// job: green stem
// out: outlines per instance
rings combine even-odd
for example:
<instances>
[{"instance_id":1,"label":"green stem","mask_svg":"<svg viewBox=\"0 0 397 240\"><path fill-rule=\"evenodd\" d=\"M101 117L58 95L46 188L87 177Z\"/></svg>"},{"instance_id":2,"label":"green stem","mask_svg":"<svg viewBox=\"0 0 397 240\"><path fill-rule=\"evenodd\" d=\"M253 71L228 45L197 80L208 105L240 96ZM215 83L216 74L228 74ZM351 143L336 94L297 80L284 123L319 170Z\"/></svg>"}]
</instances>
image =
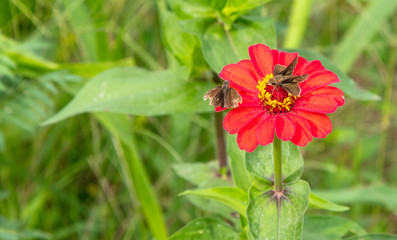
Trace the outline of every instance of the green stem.
<instances>
[{"instance_id":1,"label":"green stem","mask_svg":"<svg viewBox=\"0 0 397 240\"><path fill-rule=\"evenodd\" d=\"M274 137L273 146L273 151L274 171L274 179L275 191L278 192L282 192L283 188L282 173L282 147L281 140L276 136Z\"/></svg>"}]
</instances>

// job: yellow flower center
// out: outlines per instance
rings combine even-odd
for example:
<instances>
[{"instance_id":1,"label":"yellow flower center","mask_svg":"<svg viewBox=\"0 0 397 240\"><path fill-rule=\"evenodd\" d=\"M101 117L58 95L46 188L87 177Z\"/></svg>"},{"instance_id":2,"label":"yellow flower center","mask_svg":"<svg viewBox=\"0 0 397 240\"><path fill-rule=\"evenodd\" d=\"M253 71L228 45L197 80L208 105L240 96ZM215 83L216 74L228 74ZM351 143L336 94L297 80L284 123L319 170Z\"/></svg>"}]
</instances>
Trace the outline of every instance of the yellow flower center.
<instances>
[{"instance_id":1,"label":"yellow flower center","mask_svg":"<svg viewBox=\"0 0 397 240\"><path fill-rule=\"evenodd\" d=\"M259 81L257 87L259 91L258 97L263 104L265 109L272 113L289 112L297 98L280 87L274 87L270 85L267 85L269 79L274 77L273 73L265 75L267 76L261 81Z\"/></svg>"}]
</instances>

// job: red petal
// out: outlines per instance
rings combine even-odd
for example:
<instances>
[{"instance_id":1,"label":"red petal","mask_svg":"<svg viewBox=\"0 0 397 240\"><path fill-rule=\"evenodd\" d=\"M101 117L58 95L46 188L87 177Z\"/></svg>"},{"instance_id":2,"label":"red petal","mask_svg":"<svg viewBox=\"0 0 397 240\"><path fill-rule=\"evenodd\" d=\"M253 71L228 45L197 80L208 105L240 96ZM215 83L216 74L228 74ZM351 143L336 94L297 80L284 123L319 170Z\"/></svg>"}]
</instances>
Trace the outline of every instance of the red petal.
<instances>
[{"instance_id":1,"label":"red petal","mask_svg":"<svg viewBox=\"0 0 397 240\"><path fill-rule=\"evenodd\" d=\"M308 122L310 126L311 132L314 137L321 138L325 138L332 130L332 125L330 120L327 115L321 113L305 112L306 111L293 110L295 111L291 114L295 114L306 119Z\"/></svg>"},{"instance_id":2,"label":"red petal","mask_svg":"<svg viewBox=\"0 0 397 240\"><path fill-rule=\"evenodd\" d=\"M317 71L321 71L325 69L319 60L315 60L310 62L307 61L307 59L305 64L301 63L300 64L298 59L298 63L295 69L294 74L294 75L313 74L317 72Z\"/></svg>"},{"instance_id":3,"label":"red petal","mask_svg":"<svg viewBox=\"0 0 397 240\"><path fill-rule=\"evenodd\" d=\"M334 99L327 96L319 96L315 95L315 96L306 97L301 97L295 104L293 108L295 109L307 111L312 112L326 113L330 113L334 112L337 108L338 104Z\"/></svg>"},{"instance_id":4,"label":"red petal","mask_svg":"<svg viewBox=\"0 0 397 240\"><path fill-rule=\"evenodd\" d=\"M229 64L224 67L219 75L222 79L230 81L233 85L233 86L237 86L247 91L258 92L258 89L255 87L258 85L257 81L247 68L237 64Z\"/></svg>"},{"instance_id":5,"label":"red petal","mask_svg":"<svg viewBox=\"0 0 397 240\"><path fill-rule=\"evenodd\" d=\"M273 72L273 56L272 52L268 46L262 44L258 44L249 47L249 54L255 68L259 73L260 76L263 77Z\"/></svg>"},{"instance_id":6,"label":"red petal","mask_svg":"<svg viewBox=\"0 0 397 240\"><path fill-rule=\"evenodd\" d=\"M332 72L328 70L322 70L324 71L317 72L308 76L310 77L305 81L299 84L302 90L301 95L303 95L310 91L322 86L325 86L330 84L335 83L340 81L337 76L337 75Z\"/></svg>"},{"instance_id":7,"label":"red petal","mask_svg":"<svg viewBox=\"0 0 397 240\"><path fill-rule=\"evenodd\" d=\"M238 132L237 138L237 142L240 149L248 152L252 152L258 146L258 142L256 136L256 131L259 125L262 123L263 119L263 115L257 117L250 122L242 129Z\"/></svg>"},{"instance_id":8,"label":"red petal","mask_svg":"<svg viewBox=\"0 0 397 240\"><path fill-rule=\"evenodd\" d=\"M260 81L264 80L262 79L264 78L260 77L251 60L243 60L237 63L237 64L242 66L249 70L252 75L253 75L257 82Z\"/></svg>"},{"instance_id":9,"label":"red petal","mask_svg":"<svg viewBox=\"0 0 397 240\"><path fill-rule=\"evenodd\" d=\"M304 95L304 97L307 97L316 95L323 96L327 96L334 99L335 103L336 101L338 105L339 106L343 105L345 101L343 92L339 89L335 87L331 86L324 86L311 91Z\"/></svg>"},{"instance_id":10,"label":"red petal","mask_svg":"<svg viewBox=\"0 0 397 240\"><path fill-rule=\"evenodd\" d=\"M215 111L218 112L222 111L227 110L227 108L217 107L215 107Z\"/></svg>"},{"instance_id":11,"label":"red petal","mask_svg":"<svg viewBox=\"0 0 397 240\"><path fill-rule=\"evenodd\" d=\"M273 67L274 69L274 65L279 64L279 51L275 49L273 49L271 50L273 57Z\"/></svg>"},{"instance_id":12,"label":"red petal","mask_svg":"<svg viewBox=\"0 0 397 240\"><path fill-rule=\"evenodd\" d=\"M293 120L295 121L296 125L296 129L294 137L291 140L292 144L293 142L294 144L302 147L306 146L306 144L312 140L312 134L311 136L310 126L308 122L304 119L297 116L291 115L290 115Z\"/></svg>"},{"instance_id":13,"label":"red petal","mask_svg":"<svg viewBox=\"0 0 397 240\"><path fill-rule=\"evenodd\" d=\"M304 72L301 70L304 70L306 65L309 64L309 60L308 62L305 58L302 57L299 57L298 60L298 62L296 66L293 74L296 75L300 75L304 74L300 72Z\"/></svg>"},{"instance_id":14,"label":"red petal","mask_svg":"<svg viewBox=\"0 0 397 240\"><path fill-rule=\"evenodd\" d=\"M236 89L236 90L240 95L242 98L242 103L238 106L241 107L252 107L263 106L263 105L260 100L257 93L248 92L240 90L241 89Z\"/></svg>"},{"instance_id":15,"label":"red petal","mask_svg":"<svg viewBox=\"0 0 397 240\"><path fill-rule=\"evenodd\" d=\"M282 65L286 67L298 56L298 53L281 52L280 52L279 56L279 60L278 64Z\"/></svg>"},{"instance_id":16,"label":"red petal","mask_svg":"<svg viewBox=\"0 0 397 240\"><path fill-rule=\"evenodd\" d=\"M276 116L276 120L275 122L277 137L282 140L287 141L288 141L294 136L296 127L294 121L293 121L285 114L279 114L277 115Z\"/></svg>"},{"instance_id":17,"label":"red petal","mask_svg":"<svg viewBox=\"0 0 397 240\"><path fill-rule=\"evenodd\" d=\"M268 144L273 142L274 137L275 133L275 117L272 115L268 115L268 116L257 129L256 132L256 136L258 143L264 146Z\"/></svg>"},{"instance_id":18,"label":"red petal","mask_svg":"<svg viewBox=\"0 0 397 240\"><path fill-rule=\"evenodd\" d=\"M228 131L230 134L234 134L238 132L246 125L255 118L257 118L260 114L264 114L263 113L262 107L240 107L238 108L232 109L225 117L223 121L223 125L224 129Z\"/></svg>"}]
</instances>

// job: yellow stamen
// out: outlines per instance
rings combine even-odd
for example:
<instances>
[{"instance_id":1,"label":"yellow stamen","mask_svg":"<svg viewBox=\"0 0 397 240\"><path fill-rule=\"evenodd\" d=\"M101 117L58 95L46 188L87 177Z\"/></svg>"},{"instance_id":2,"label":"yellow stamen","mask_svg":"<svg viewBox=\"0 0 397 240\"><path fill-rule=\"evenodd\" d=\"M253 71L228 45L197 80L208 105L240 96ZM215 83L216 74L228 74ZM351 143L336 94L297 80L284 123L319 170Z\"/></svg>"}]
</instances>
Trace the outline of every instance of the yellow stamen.
<instances>
[{"instance_id":1,"label":"yellow stamen","mask_svg":"<svg viewBox=\"0 0 397 240\"><path fill-rule=\"evenodd\" d=\"M258 87L259 92L258 96L260 100L264 105L265 108L271 112L279 112L290 111L292 106L291 105L296 101L297 97L292 95L289 92L287 96L284 92L284 94L280 94L277 92L279 91L274 89L274 87L267 85L268 82L270 78L274 77L273 73L271 73L266 75L266 77L262 79L264 80L258 82L257 89Z\"/></svg>"}]
</instances>

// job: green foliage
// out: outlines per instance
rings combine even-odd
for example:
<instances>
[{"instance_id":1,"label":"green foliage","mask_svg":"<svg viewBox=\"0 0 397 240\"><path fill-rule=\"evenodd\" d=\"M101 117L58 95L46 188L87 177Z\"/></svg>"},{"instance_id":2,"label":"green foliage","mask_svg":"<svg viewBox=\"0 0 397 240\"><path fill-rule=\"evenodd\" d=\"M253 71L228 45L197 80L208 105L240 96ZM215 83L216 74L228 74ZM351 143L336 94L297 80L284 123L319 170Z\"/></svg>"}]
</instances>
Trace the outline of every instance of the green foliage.
<instances>
[{"instance_id":1,"label":"green foliage","mask_svg":"<svg viewBox=\"0 0 397 240\"><path fill-rule=\"evenodd\" d=\"M223 203L233 209L237 211L241 215L245 216L246 206L247 206L248 196L245 192L238 188L228 187L220 187L216 188L204 189L191 190L187 190L179 195L191 195L203 197L216 200Z\"/></svg>"},{"instance_id":2,"label":"green foliage","mask_svg":"<svg viewBox=\"0 0 397 240\"><path fill-rule=\"evenodd\" d=\"M269 0L233 0L105 1L20 1L2 0L0 12L0 178L2 193L0 239L167 239L172 232L170 239L206 239L301 238L303 213L310 204L303 226L303 239L343 239L372 240L397 239L393 235L371 234L366 232L397 233L396 225L392 223L396 211L395 142L395 105L393 80L395 76L396 3L388 1L339 1L330 3L318 1L274 1L265 5ZM313 141L302 151L305 157L305 171L303 175L319 196L313 194L305 181L300 180L303 170L303 159L297 147L289 143L283 143L283 174L288 200L282 200L279 209L269 193L273 184L273 167L271 145L246 155L237 147L236 136L227 135L227 150L230 172L219 170L216 162L207 161L214 158L215 141L211 118L212 107L202 100L203 94L214 86L213 82L223 66L248 58L247 46L261 42L276 49L277 40L285 43L284 47L298 48L301 43L306 49L290 49L309 59L319 59L327 69L334 71L342 81L335 85L342 89L349 98L346 105L333 116L334 132L325 139ZM349 219L335 216L311 216L325 211L343 212ZM380 100L384 101L365 103L354 100ZM184 197L176 197L184 191ZM350 206L342 206L329 201Z\"/></svg>"},{"instance_id":3,"label":"green foliage","mask_svg":"<svg viewBox=\"0 0 397 240\"><path fill-rule=\"evenodd\" d=\"M212 85L198 82L185 82L171 71L155 72L151 72L137 68L116 68L104 72L98 75L82 88L72 101L61 112L44 122L44 124L51 124L80 113L89 112L112 112L151 116L180 113L185 112L199 112L210 111L210 107L204 101L196 101L196 99L204 95L206 90ZM112 78L112 81L107 81Z\"/></svg>"},{"instance_id":4,"label":"green foliage","mask_svg":"<svg viewBox=\"0 0 397 240\"><path fill-rule=\"evenodd\" d=\"M309 204L309 199L310 189L308 183L299 179L303 170L303 160L297 146L289 142L282 142L282 178L286 185L282 196L275 193L273 189L274 168L273 155L273 143L264 147L260 146L253 153L246 153L246 163L248 175L251 180L252 186L249 191L249 204L247 210L248 225L251 233L255 239L261 239L265 238L274 239L301 239L303 223L303 216Z\"/></svg>"},{"instance_id":5,"label":"green foliage","mask_svg":"<svg viewBox=\"0 0 397 240\"><path fill-rule=\"evenodd\" d=\"M314 208L325 209L325 210L338 212L345 211L349 210L349 208L345 206L339 205L321 198L313 193L314 192L311 192L309 198L309 206Z\"/></svg>"},{"instance_id":6,"label":"green foliage","mask_svg":"<svg viewBox=\"0 0 397 240\"><path fill-rule=\"evenodd\" d=\"M272 143L264 147L258 147L257 150L251 153L246 153L246 165L251 184L257 187L273 185L273 179L274 169ZM298 149L298 147L290 142L282 142L282 168L283 178L286 183L292 183L295 181L299 180L303 170L303 159Z\"/></svg>"},{"instance_id":7,"label":"green foliage","mask_svg":"<svg viewBox=\"0 0 397 240\"><path fill-rule=\"evenodd\" d=\"M191 222L170 237L170 240L207 240L228 239L232 240L236 239L240 239L238 233L234 232L232 228L220 220L211 218L200 218L202 219L197 219Z\"/></svg>"},{"instance_id":8,"label":"green foliage","mask_svg":"<svg viewBox=\"0 0 397 240\"><path fill-rule=\"evenodd\" d=\"M288 199L282 198L279 200L274 196L270 186L266 189L259 189L254 186L250 188L250 203L247 209L247 215L249 228L251 233L255 239L262 239L267 238L272 240L281 239L301 239L303 224L303 217L309 203L310 188L307 182L301 180L288 184L285 188L285 197Z\"/></svg>"},{"instance_id":9,"label":"green foliage","mask_svg":"<svg viewBox=\"0 0 397 240\"><path fill-rule=\"evenodd\" d=\"M366 231L360 227L357 223L341 217L335 216L309 216L305 218L305 226L303 234L303 239L312 240L320 239L323 240L332 240L341 239L352 234L358 235L362 235L366 234Z\"/></svg>"},{"instance_id":10,"label":"green foliage","mask_svg":"<svg viewBox=\"0 0 397 240\"><path fill-rule=\"evenodd\" d=\"M397 211L397 190L391 186L385 185L375 185L371 186L361 186L349 189L331 190L316 191L317 194L325 198L337 203L346 204L353 204L351 203L360 204L367 204L381 206L389 209L394 212Z\"/></svg>"}]
</instances>

